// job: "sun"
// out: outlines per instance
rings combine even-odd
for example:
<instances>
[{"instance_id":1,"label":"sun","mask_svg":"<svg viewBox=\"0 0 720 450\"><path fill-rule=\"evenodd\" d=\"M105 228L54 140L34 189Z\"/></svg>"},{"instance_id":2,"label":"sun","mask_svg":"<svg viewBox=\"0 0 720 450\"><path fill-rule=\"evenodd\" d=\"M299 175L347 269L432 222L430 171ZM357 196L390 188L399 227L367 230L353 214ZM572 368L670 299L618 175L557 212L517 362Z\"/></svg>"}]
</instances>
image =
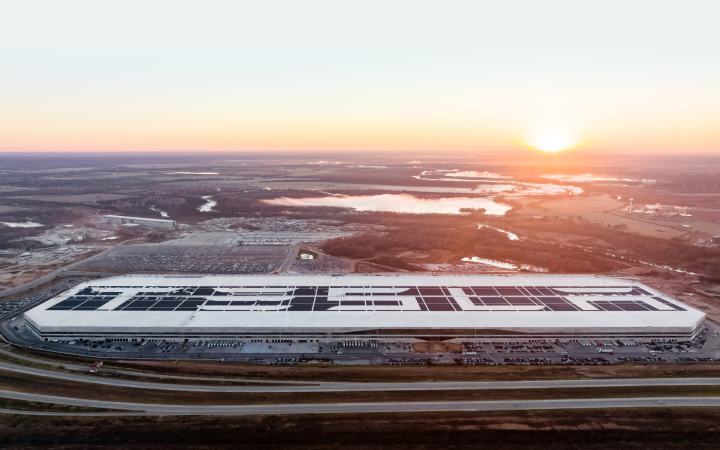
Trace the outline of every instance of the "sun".
<instances>
[{"instance_id":1,"label":"sun","mask_svg":"<svg viewBox=\"0 0 720 450\"><path fill-rule=\"evenodd\" d=\"M527 144L531 147L545 153L555 153L570 149L574 147L578 144L578 139L576 135L570 131L558 128L543 128L531 133L527 139Z\"/></svg>"}]
</instances>

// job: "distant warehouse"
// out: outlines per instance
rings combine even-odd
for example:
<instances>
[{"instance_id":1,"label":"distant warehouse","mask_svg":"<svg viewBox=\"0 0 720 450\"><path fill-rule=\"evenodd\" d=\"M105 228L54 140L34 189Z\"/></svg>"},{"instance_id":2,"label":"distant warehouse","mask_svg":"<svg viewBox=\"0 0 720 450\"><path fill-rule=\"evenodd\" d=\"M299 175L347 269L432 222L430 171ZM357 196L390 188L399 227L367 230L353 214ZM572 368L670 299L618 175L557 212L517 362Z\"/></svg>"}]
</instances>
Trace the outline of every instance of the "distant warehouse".
<instances>
[{"instance_id":1,"label":"distant warehouse","mask_svg":"<svg viewBox=\"0 0 720 450\"><path fill-rule=\"evenodd\" d=\"M135 226L142 226L150 228L173 229L177 228L176 220L149 218L128 216L112 215L104 215L103 220L107 223L116 225Z\"/></svg>"},{"instance_id":2,"label":"distant warehouse","mask_svg":"<svg viewBox=\"0 0 720 450\"><path fill-rule=\"evenodd\" d=\"M691 340L704 326L705 314L636 281L598 276L552 275L354 275L135 276L121 276L86 282L26 312L24 316L30 328L44 339L107 338L135 339L158 337L168 339L204 338L209 337L307 339L456 339L538 339L613 338Z\"/></svg>"}]
</instances>

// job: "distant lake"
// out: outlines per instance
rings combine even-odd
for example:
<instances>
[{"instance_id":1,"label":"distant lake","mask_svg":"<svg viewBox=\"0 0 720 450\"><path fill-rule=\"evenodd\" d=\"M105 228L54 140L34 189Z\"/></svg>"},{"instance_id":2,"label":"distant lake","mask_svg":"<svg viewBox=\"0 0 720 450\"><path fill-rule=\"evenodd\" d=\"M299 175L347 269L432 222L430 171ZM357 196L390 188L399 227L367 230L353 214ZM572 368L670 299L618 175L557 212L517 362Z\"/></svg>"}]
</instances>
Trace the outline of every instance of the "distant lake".
<instances>
[{"instance_id":1,"label":"distant lake","mask_svg":"<svg viewBox=\"0 0 720 450\"><path fill-rule=\"evenodd\" d=\"M488 225L483 224L479 224L477 229L489 228L497 231L506 235L508 239L512 241L516 241L519 240L519 236L516 234L512 232L499 228Z\"/></svg>"},{"instance_id":2,"label":"distant lake","mask_svg":"<svg viewBox=\"0 0 720 450\"><path fill-rule=\"evenodd\" d=\"M44 225L43 224L35 222L30 221L27 221L23 222L0 222L0 224L7 226L5 227L16 228L28 228L41 227Z\"/></svg>"},{"instance_id":3,"label":"distant lake","mask_svg":"<svg viewBox=\"0 0 720 450\"><path fill-rule=\"evenodd\" d=\"M217 201L214 200L212 196L206 195L207 196L202 196L202 199L206 202L197 208L200 212L215 212L215 211L214 207L217 205Z\"/></svg>"},{"instance_id":4,"label":"distant lake","mask_svg":"<svg viewBox=\"0 0 720 450\"><path fill-rule=\"evenodd\" d=\"M380 194L378 195L332 195L317 197L294 198L286 197L264 200L265 203L280 206L303 207L328 207L351 208L357 211L367 211L392 212L414 214L465 214L460 210L467 209L484 209L487 215L503 215L513 207L497 202L489 198L481 197L420 198L407 194Z\"/></svg>"},{"instance_id":5,"label":"distant lake","mask_svg":"<svg viewBox=\"0 0 720 450\"><path fill-rule=\"evenodd\" d=\"M182 171L177 171L175 172L167 172L164 174L169 175L219 175L219 173L217 172L202 172Z\"/></svg>"},{"instance_id":6,"label":"distant lake","mask_svg":"<svg viewBox=\"0 0 720 450\"><path fill-rule=\"evenodd\" d=\"M473 193L483 194L502 193L506 196L534 196L557 195L581 195L585 190L577 186L547 183L535 183L518 181L509 176L490 172L466 171L455 169L447 170L439 169L437 170L425 170L412 178L428 181L441 181L446 182L450 181L467 183L472 182L477 183L475 188L469 189ZM563 179L557 179L561 181L568 181Z\"/></svg>"}]
</instances>

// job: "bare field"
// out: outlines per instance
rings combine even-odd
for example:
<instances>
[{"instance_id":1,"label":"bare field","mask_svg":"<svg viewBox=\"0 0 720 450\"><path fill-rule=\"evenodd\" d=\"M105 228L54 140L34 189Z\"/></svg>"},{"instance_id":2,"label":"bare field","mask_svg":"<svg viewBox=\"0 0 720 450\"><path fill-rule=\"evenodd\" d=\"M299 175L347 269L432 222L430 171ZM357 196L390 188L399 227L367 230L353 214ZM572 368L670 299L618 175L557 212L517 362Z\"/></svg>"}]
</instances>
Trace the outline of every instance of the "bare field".
<instances>
[{"instance_id":1,"label":"bare field","mask_svg":"<svg viewBox=\"0 0 720 450\"><path fill-rule=\"evenodd\" d=\"M90 194L62 195L39 195L17 196L7 197L14 200L26 200L46 202L84 204L92 204L106 201L126 199L134 197L134 195L126 194L102 193L94 193Z\"/></svg>"},{"instance_id":2,"label":"bare field","mask_svg":"<svg viewBox=\"0 0 720 450\"><path fill-rule=\"evenodd\" d=\"M42 447L61 449L91 448L96 449L145 448L162 449L188 448L255 449L399 449L466 449L487 448L531 450L632 448L637 449L695 449L716 448L720 419L719 411L704 409L658 409L654 410L617 410L503 412L478 414L456 413L434 413L396 414L233 417L159 417L125 418L41 417L3 416L0 420L0 440L7 449L26 449Z\"/></svg>"},{"instance_id":3,"label":"bare field","mask_svg":"<svg viewBox=\"0 0 720 450\"><path fill-rule=\"evenodd\" d=\"M18 207L12 206L4 206L0 205L0 214L7 214L20 212L25 211L27 211L27 208ZM2 187L0 187L1 191Z\"/></svg>"},{"instance_id":4,"label":"bare field","mask_svg":"<svg viewBox=\"0 0 720 450\"><path fill-rule=\"evenodd\" d=\"M640 276L641 281L657 289L667 293L692 306L701 310L706 313L709 319L720 324L720 294L714 293L720 290L719 286L705 285L696 283L692 284L688 284L687 280L679 275L662 277L654 276Z\"/></svg>"},{"instance_id":5,"label":"bare field","mask_svg":"<svg viewBox=\"0 0 720 450\"><path fill-rule=\"evenodd\" d=\"M547 200L539 199L527 199L519 201L524 206L518 213L522 215L539 216L562 216L569 217L580 216L586 220L600 224L612 226L624 226L626 231L652 237L664 238L668 239L686 235L688 230L681 228L680 224L685 222L654 220L642 219L634 216L620 215L618 211L628 203L624 201L619 201L605 195L597 194L598 195L582 196L576 198Z\"/></svg>"}]
</instances>

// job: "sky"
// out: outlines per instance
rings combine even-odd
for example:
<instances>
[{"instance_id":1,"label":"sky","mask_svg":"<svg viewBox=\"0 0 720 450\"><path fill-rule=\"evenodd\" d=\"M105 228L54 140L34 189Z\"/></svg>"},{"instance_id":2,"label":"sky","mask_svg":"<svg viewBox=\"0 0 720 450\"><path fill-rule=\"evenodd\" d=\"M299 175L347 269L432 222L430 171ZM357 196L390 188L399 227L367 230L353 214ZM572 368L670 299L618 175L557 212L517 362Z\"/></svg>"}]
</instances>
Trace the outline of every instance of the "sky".
<instances>
[{"instance_id":1,"label":"sky","mask_svg":"<svg viewBox=\"0 0 720 450\"><path fill-rule=\"evenodd\" d=\"M0 152L21 151L329 151L419 151L435 153L544 147L549 151L571 146L577 151L648 153L720 153L720 1L606 0L406 1L402 0L324 1L72 1L0 0Z\"/></svg>"}]
</instances>

